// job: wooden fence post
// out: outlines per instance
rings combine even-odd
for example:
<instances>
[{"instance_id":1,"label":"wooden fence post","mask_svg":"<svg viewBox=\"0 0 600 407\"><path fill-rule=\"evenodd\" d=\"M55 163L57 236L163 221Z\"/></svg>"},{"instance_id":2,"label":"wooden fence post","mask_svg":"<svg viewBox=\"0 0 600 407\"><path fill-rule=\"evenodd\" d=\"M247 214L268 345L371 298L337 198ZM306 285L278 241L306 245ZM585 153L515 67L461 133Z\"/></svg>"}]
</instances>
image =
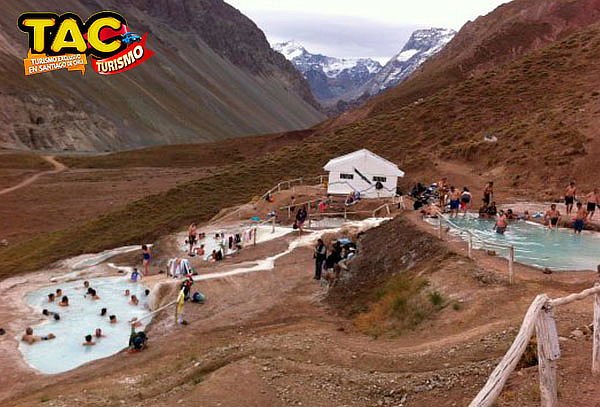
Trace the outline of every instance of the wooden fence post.
<instances>
[{"instance_id":1,"label":"wooden fence post","mask_svg":"<svg viewBox=\"0 0 600 407\"><path fill-rule=\"evenodd\" d=\"M469 405L469 407L491 407L496 401L509 377L521 359L534 331L536 322L543 306L548 302L549 298L545 295L538 295L531 304L525 316L518 334L508 351L489 377L487 382L474 399Z\"/></svg>"},{"instance_id":2,"label":"wooden fence post","mask_svg":"<svg viewBox=\"0 0 600 407\"><path fill-rule=\"evenodd\" d=\"M538 363L539 379L541 403L541 407L558 407L558 397L556 373L557 367L557 361L560 357L560 351L558 335L552 309L548 304L542 310L538 317L536 324Z\"/></svg>"},{"instance_id":3,"label":"wooden fence post","mask_svg":"<svg viewBox=\"0 0 600 407\"><path fill-rule=\"evenodd\" d=\"M441 240L443 236L442 230L443 226L442 221L442 215L440 214L438 214L439 225L438 226L438 236Z\"/></svg>"},{"instance_id":4,"label":"wooden fence post","mask_svg":"<svg viewBox=\"0 0 600 407\"><path fill-rule=\"evenodd\" d=\"M388 216L392 214L391 213L390 208L388 204L386 204L386 209Z\"/></svg>"},{"instance_id":5,"label":"wooden fence post","mask_svg":"<svg viewBox=\"0 0 600 407\"><path fill-rule=\"evenodd\" d=\"M473 241L473 237L471 233L469 233L468 248L468 258L472 259L473 257L472 258Z\"/></svg>"},{"instance_id":6,"label":"wooden fence post","mask_svg":"<svg viewBox=\"0 0 600 407\"><path fill-rule=\"evenodd\" d=\"M515 250L513 245L509 249L508 269L509 273L509 284L513 285L514 281L514 270Z\"/></svg>"},{"instance_id":7,"label":"wooden fence post","mask_svg":"<svg viewBox=\"0 0 600 407\"><path fill-rule=\"evenodd\" d=\"M272 233L275 233L275 224L276 218L277 217L273 216L272 221Z\"/></svg>"},{"instance_id":8,"label":"wooden fence post","mask_svg":"<svg viewBox=\"0 0 600 407\"><path fill-rule=\"evenodd\" d=\"M256 226L254 229L253 243L254 247L256 245L257 235L258 229Z\"/></svg>"},{"instance_id":9,"label":"wooden fence post","mask_svg":"<svg viewBox=\"0 0 600 407\"><path fill-rule=\"evenodd\" d=\"M600 295L595 293L594 298L594 302L593 337L593 343L592 366L592 373L596 375L600 373ZM598 283L594 284L597 288Z\"/></svg>"}]
</instances>

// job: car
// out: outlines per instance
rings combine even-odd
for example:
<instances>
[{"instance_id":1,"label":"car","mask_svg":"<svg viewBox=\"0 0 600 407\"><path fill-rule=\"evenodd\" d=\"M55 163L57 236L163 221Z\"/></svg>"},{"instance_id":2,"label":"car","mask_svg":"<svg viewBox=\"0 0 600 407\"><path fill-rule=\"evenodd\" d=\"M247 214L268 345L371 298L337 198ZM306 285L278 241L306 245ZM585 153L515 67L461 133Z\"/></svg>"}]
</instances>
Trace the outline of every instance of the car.
<instances>
[{"instance_id":1,"label":"car","mask_svg":"<svg viewBox=\"0 0 600 407\"><path fill-rule=\"evenodd\" d=\"M121 35L121 42L128 44L128 45L136 42L140 42L143 38L133 32L128 32L126 33Z\"/></svg>"}]
</instances>

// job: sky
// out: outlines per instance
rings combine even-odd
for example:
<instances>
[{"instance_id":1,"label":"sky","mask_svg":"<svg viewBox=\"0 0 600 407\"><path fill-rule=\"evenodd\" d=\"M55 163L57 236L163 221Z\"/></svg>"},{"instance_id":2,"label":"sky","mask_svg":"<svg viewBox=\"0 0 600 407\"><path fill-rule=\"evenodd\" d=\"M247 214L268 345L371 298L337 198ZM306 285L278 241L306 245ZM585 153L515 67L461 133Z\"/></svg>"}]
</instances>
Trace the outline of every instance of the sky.
<instances>
[{"instance_id":1,"label":"sky","mask_svg":"<svg viewBox=\"0 0 600 407\"><path fill-rule=\"evenodd\" d=\"M338 57L370 57L385 62L399 51L415 29L435 27L459 29L468 21L488 13L509 0L225 0L254 21L265 33L272 44L293 39L304 45L308 51Z\"/></svg>"}]
</instances>

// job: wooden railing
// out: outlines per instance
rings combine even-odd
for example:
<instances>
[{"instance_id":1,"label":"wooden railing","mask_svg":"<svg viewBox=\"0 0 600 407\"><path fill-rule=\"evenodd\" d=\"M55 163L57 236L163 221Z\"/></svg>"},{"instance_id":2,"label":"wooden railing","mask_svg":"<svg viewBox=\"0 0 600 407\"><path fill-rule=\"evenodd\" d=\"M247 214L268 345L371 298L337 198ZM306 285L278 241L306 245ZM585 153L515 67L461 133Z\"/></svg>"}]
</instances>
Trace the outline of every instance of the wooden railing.
<instances>
[{"instance_id":1,"label":"wooden railing","mask_svg":"<svg viewBox=\"0 0 600 407\"><path fill-rule=\"evenodd\" d=\"M594 287L562 298L551 299L545 294L538 295L531 304L525 316L520 329L513 343L501 361L494 370L483 388L469 405L469 407L490 407L494 405L509 377L516 367L528 345L535 329L537 340L538 367L541 407L558 407L557 362L561 356L559 339L553 312L554 308L594 296L593 337L592 360L592 373L596 375L600 372L600 287L597 282Z\"/></svg>"},{"instance_id":2,"label":"wooden railing","mask_svg":"<svg viewBox=\"0 0 600 407\"><path fill-rule=\"evenodd\" d=\"M302 185L313 180L318 182L318 184L322 184L328 177L327 175L318 175L320 176L308 177L302 177L290 180L280 182L272 188L270 189L261 196L262 199L264 199L276 192L279 192L283 190L290 189L296 185Z\"/></svg>"},{"instance_id":3,"label":"wooden railing","mask_svg":"<svg viewBox=\"0 0 600 407\"><path fill-rule=\"evenodd\" d=\"M467 236L467 252L469 258L473 258L473 253L474 242L477 241L481 243L485 247L506 249L508 252L507 261L508 259L508 267L509 283L513 285L514 281L515 246L510 245L506 245L484 239L467 229L462 228L444 216L441 212L437 212L438 221L438 235L441 240L443 237L443 224L445 223L452 228Z\"/></svg>"}]
</instances>

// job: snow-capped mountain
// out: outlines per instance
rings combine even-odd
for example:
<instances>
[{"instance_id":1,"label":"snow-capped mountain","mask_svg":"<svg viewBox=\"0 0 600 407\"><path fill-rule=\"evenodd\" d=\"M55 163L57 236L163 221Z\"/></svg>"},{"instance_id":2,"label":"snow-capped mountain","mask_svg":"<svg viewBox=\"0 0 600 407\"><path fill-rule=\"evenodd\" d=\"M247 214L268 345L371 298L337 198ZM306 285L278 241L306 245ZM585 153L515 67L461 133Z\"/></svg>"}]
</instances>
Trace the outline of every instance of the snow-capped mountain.
<instances>
[{"instance_id":1,"label":"snow-capped mountain","mask_svg":"<svg viewBox=\"0 0 600 407\"><path fill-rule=\"evenodd\" d=\"M444 48L449 43L456 33L453 29L433 28L415 31L399 53L394 56L383 68L380 63L370 58L338 58L317 54L312 54L296 41L291 41L275 44L273 48L285 56L306 78L315 97L324 107L329 108L338 106L338 110L344 110L363 103L367 99L397 85L409 77L421 64Z\"/></svg>"},{"instance_id":2,"label":"snow-capped mountain","mask_svg":"<svg viewBox=\"0 0 600 407\"><path fill-rule=\"evenodd\" d=\"M415 31L410 38L401 51L390 60L369 82L362 90L369 93L371 96L396 86L407 78L424 62L443 49L452 39L456 35L456 31L451 29L435 28L425 29Z\"/></svg>"},{"instance_id":3,"label":"snow-capped mountain","mask_svg":"<svg viewBox=\"0 0 600 407\"><path fill-rule=\"evenodd\" d=\"M274 44L273 48L282 54L295 65L308 81L315 97L324 105L336 103L339 99L353 98L356 90L364 85L382 69L382 65L378 62L369 58L337 58L308 52L302 45L295 41Z\"/></svg>"}]
</instances>

